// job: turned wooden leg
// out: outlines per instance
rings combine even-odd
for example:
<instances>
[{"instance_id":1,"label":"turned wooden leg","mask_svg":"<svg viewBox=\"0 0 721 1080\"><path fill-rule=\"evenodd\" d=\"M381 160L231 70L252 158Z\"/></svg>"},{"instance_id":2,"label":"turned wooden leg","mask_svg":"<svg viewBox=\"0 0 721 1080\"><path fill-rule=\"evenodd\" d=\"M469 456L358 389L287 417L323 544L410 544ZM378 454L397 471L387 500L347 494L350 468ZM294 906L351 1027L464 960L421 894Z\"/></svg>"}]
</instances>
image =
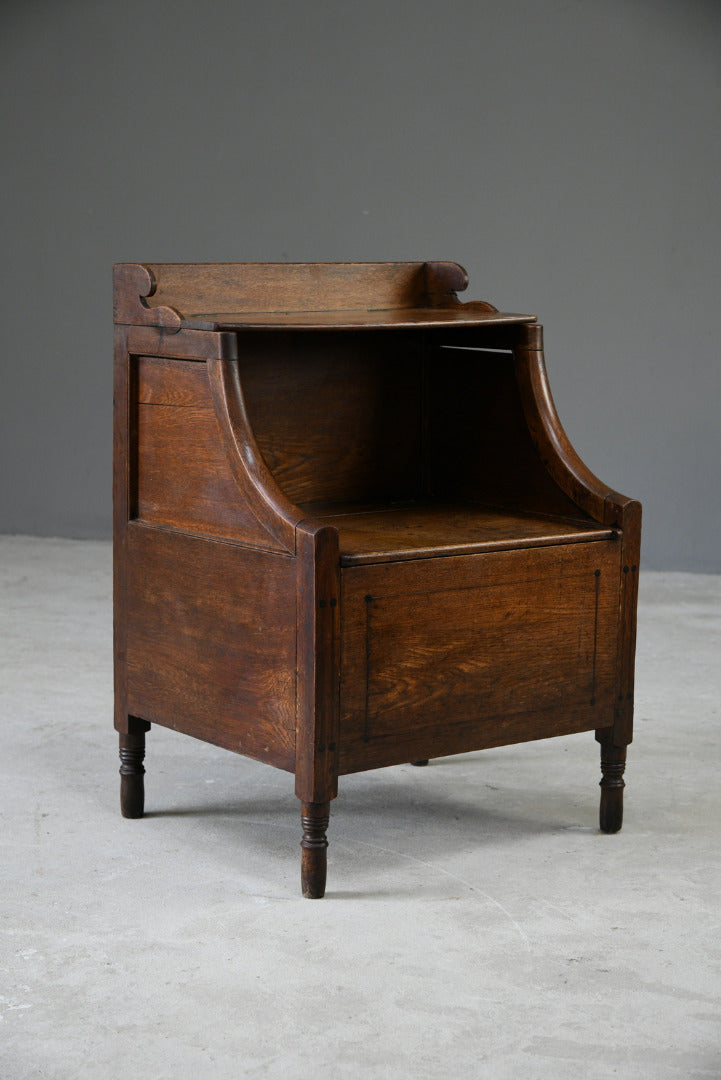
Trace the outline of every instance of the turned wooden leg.
<instances>
[{"instance_id":1,"label":"turned wooden leg","mask_svg":"<svg viewBox=\"0 0 721 1080\"><path fill-rule=\"evenodd\" d=\"M429 759L423 759L419 760L411 761L410 764L417 767L423 767L429 765Z\"/></svg>"},{"instance_id":2,"label":"turned wooden leg","mask_svg":"<svg viewBox=\"0 0 721 1080\"><path fill-rule=\"evenodd\" d=\"M600 810L600 829L606 833L614 833L621 830L623 818L623 790L625 786L623 776L626 760L626 747L617 747L607 743L601 743L601 766L602 772Z\"/></svg>"},{"instance_id":3,"label":"turned wooden leg","mask_svg":"<svg viewBox=\"0 0 721 1080\"><path fill-rule=\"evenodd\" d=\"M145 753L145 732L140 732L127 734L121 733L119 737L120 773L121 778L120 793L121 814L127 818L142 818L144 810L144 778L145 770L143 764Z\"/></svg>"},{"instance_id":4,"label":"turned wooden leg","mask_svg":"<svg viewBox=\"0 0 721 1080\"><path fill-rule=\"evenodd\" d=\"M302 851L301 870L302 893L305 898L322 898L325 892L327 864L327 851L328 843L326 835L329 819L329 802L315 803L303 802L301 816L303 834L301 844Z\"/></svg>"}]
</instances>

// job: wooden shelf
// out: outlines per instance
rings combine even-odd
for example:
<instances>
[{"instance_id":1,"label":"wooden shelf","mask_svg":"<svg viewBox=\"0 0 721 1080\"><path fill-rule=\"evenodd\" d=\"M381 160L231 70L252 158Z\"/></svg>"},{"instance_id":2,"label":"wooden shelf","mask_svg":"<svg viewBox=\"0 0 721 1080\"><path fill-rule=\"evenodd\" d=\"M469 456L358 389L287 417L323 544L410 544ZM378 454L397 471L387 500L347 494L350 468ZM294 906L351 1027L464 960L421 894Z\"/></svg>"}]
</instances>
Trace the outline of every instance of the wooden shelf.
<instances>
[{"instance_id":1,"label":"wooden shelf","mask_svg":"<svg viewBox=\"0 0 721 1080\"><path fill-rule=\"evenodd\" d=\"M316 520L334 526L339 532L341 565L350 566L380 562L392 562L503 550L612 539L615 531L590 520L555 519L516 511L506 511L458 502L438 501L416 501L412 502L353 506L346 504L331 506L306 505L303 509Z\"/></svg>"},{"instance_id":2,"label":"wooden shelf","mask_svg":"<svg viewBox=\"0 0 721 1080\"><path fill-rule=\"evenodd\" d=\"M247 329L264 330L335 330L435 328L534 323L537 316L520 314L472 310L472 304L446 308L410 308L371 310L365 309L352 310L220 313L199 313L185 316L183 325L189 328L234 331Z\"/></svg>"}]
</instances>

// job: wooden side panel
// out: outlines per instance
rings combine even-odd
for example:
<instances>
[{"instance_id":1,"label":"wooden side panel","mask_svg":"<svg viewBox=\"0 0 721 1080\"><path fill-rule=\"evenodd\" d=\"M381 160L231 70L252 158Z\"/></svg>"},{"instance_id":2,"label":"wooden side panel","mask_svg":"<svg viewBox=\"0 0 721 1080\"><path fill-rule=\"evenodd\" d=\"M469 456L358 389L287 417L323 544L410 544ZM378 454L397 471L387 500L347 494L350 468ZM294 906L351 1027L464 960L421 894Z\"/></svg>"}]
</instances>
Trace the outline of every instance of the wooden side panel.
<instances>
[{"instance_id":1,"label":"wooden side panel","mask_svg":"<svg viewBox=\"0 0 721 1080\"><path fill-rule=\"evenodd\" d=\"M131 522L128 527L127 613L128 623L127 664L129 713L292 771L295 764L295 666L296 662L295 561L288 557L160 530Z\"/></svg>"},{"instance_id":2,"label":"wooden side panel","mask_svg":"<svg viewBox=\"0 0 721 1080\"><path fill-rule=\"evenodd\" d=\"M137 357L137 394L139 403L144 404L186 407L213 408L206 366L205 362L193 362L141 355Z\"/></svg>"},{"instance_id":3,"label":"wooden side panel","mask_svg":"<svg viewBox=\"0 0 721 1080\"><path fill-rule=\"evenodd\" d=\"M343 570L342 615L342 682L340 768L344 772L549 736L610 726L613 722L619 616L619 542L598 542L379 566L350 567Z\"/></svg>"},{"instance_id":4,"label":"wooden side panel","mask_svg":"<svg viewBox=\"0 0 721 1080\"><path fill-rule=\"evenodd\" d=\"M416 494L421 483L421 375L422 337L400 334L396 337L372 333L362 334L290 336L279 333L272 338L244 335L241 345L240 373L248 416L258 447L281 489L296 505L325 500L359 501L385 497L398 498Z\"/></svg>"},{"instance_id":5,"label":"wooden side panel","mask_svg":"<svg viewBox=\"0 0 721 1080\"><path fill-rule=\"evenodd\" d=\"M139 356L137 363L137 431L134 456L136 503L131 515L145 521L203 535L227 538L273 550L282 550L281 546L259 523L240 494L223 446L213 406L205 364Z\"/></svg>"}]
</instances>

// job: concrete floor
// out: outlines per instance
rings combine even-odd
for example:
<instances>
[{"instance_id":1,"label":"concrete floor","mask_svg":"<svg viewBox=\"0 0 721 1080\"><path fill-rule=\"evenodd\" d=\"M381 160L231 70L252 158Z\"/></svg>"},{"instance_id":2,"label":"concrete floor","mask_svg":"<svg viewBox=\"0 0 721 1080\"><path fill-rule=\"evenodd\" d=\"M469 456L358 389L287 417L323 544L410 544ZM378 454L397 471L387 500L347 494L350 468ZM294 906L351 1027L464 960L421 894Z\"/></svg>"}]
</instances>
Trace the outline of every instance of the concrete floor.
<instances>
[{"instance_id":1,"label":"concrete floor","mask_svg":"<svg viewBox=\"0 0 721 1080\"><path fill-rule=\"evenodd\" d=\"M328 897L319 903L299 898L299 814L290 776L157 727L149 734L146 819L126 822L118 813L116 738L112 730L110 556L109 544L0 537L2 668L2 885L0 901L0 1078L269 1079L414 1078L690 1080L721 1077L721 797L719 781L721 578L675 574L642 575L636 739L628 759L625 830L611 838L597 832L598 752L591 734L437 761L425 770L405 766L344 778L331 816Z\"/></svg>"}]
</instances>

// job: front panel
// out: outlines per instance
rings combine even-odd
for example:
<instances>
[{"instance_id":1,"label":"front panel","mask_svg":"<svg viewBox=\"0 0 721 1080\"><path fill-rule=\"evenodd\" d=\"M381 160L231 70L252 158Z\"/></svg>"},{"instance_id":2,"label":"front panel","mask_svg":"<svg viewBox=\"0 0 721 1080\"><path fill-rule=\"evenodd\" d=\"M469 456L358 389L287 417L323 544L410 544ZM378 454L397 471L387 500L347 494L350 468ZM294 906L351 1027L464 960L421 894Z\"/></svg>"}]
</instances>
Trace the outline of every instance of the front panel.
<instances>
[{"instance_id":1,"label":"front panel","mask_svg":"<svg viewBox=\"0 0 721 1080\"><path fill-rule=\"evenodd\" d=\"M541 737L609 726L612 722L619 619L619 543L613 540L486 554L350 567L343 570L340 770L346 772Z\"/></svg>"}]
</instances>

